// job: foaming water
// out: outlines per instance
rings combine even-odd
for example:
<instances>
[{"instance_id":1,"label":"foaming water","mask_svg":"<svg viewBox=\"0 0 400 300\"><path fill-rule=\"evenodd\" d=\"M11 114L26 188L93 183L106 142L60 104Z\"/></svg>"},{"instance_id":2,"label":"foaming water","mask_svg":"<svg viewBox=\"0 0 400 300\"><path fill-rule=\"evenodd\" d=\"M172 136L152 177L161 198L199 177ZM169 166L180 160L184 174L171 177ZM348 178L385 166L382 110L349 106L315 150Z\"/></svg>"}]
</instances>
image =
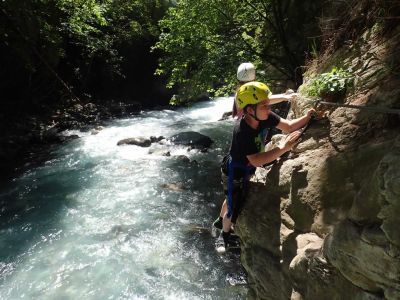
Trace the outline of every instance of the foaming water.
<instances>
[{"instance_id":1,"label":"foaming water","mask_svg":"<svg viewBox=\"0 0 400 300\"><path fill-rule=\"evenodd\" d=\"M59 148L44 165L29 171L0 191L0 200L4 203L9 203L14 213L2 216L0 242L0 299L24 298L35 299L244 299L246 290L244 286L230 286L226 281L228 274L240 272L240 268L237 255L229 254L220 257L214 249L214 241L209 231L211 223L217 214L223 197L219 182L219 162L229 145L232 121L217 122L224 112L230 109L232 99L222 98L212 102L202 102L189 109L144 112L139 116L112 122L96 135L83 132L67 132L77 134L81 137ZM168 136L188 130L201 132L215 140L212 148L206 153L163 144L154 144L149 148L134 146L115 146L119 140L131 137ZM161 156L162 151L170 151L171 157ZM181 154L189 157L190 161L181 158Z\"/></svg>"}]
</instances>

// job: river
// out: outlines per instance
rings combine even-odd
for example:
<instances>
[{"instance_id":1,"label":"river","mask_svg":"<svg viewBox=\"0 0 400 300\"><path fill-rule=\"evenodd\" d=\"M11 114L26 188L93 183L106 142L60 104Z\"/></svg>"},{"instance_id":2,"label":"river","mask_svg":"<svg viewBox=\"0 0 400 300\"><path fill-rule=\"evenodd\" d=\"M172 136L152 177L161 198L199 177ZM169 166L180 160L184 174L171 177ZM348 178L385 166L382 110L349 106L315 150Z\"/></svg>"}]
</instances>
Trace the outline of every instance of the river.
<instances>
[{"instance_id":1,"label":"river","mask_svg":"<svg viewBox=\"0 0 400 300\"><path fill-rule=\"evenodd\" d=\"M229 147L233 120L218 121L222 114L230 109L233 98L220 98L214 101L197 103L191 107L176 110L146 111L137 116L111 121L96 136L88 132L70 131L63 134L76 134L80 137L52 150L47 161L29 169L20 176L3 185L0 191L0 201L3 205L0 232L0 299L245 299L246 285L231 285L233 279L242 274L238 253L220 255L215 251L213 238L209 229L219 210L223 195L220 183L219 163ZM197 131L212 138L214 143L207 153L180 147L155 143L149 148L134 146L116 146L119 140L130 137L169 136L184 131ZM171 156L164 156L159 153L170 151ZM181 159L183 154L191 160ZM149 149L155 153L149 155Z\"/></svg>"}]
</instances>

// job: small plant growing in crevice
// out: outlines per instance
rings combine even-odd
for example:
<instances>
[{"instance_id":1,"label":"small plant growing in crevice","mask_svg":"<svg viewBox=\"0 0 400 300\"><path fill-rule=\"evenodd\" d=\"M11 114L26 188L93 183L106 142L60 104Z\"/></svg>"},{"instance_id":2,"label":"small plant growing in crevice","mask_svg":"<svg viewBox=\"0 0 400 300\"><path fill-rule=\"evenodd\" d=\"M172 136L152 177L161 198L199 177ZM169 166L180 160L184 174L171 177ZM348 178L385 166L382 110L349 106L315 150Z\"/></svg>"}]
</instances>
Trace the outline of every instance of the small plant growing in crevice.
<instances>
[{"instance_id":1,"label":"small plant growing in crevice","mask_svg":"<svg viewBox=\"0 0 400 300\"><path fill-rule=\"evenodd\" d=\"M354 79L351 69L345 70L338 68L334 67L330 72L320 74L310 79L307 83L303 84L300 88L300 92L310 97L327 98L331 100L337 100L343 98L348 88L352 86Z\"/></svg>"}]
</instances>

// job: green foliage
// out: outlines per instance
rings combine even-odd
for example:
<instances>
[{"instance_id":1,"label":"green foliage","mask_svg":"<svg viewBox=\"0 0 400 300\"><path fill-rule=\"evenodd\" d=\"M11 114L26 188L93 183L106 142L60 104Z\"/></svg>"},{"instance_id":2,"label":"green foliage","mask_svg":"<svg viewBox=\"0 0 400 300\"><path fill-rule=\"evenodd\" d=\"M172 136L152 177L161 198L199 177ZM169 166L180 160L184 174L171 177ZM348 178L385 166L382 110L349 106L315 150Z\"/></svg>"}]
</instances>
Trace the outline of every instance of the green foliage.
<instances>
[{"instance_id":1,"label":"green foliage","mask_svg":"<svg viewBox=\"0 0 400 300\"><path fill-rule=\"evenodd\" d=\"M231 24L237 10L237 5L231 1L216 1L202 0L198 1L190 0L188 1L179 1L175 7L169 9L168 16L160 22L162 33L154 49L162 49L165 54L156 72L158 74L166 74L169 78L168 87L180 86L180 98L189 98L197 96L207 91L218 96L225 92L221 88L221 84L234 84L234 73L236 64L244 54L240 45L236 45L234 40L228 41L227 36L233 34ZM230 71L226 73L227 65L231 66ZM255 60L255 56L248 56L250 60ZM221 10L224 5L225 9Z\"/></svg>"},{"instance_id":2,"label":"green foliage","mask_svg":"<svg viewBox=\"0 0 400 300\"><path fill-rule=\"evenodd\" d=\"M298 67L304 62L304 55L308 47L308 42L304 36L318 31L314 18L320 6L319 1L265 0L244 1L226 0L177 0L175 6L170 8L166 16L160 23L162 33L154 49L160 49L165 53L155 74L167 76L169 80L168 87L178 87L180 97L184 99L190 99L207 91L214 95L219 95L231 92L236 83L235 73L238 65L243 62L249 61L254 63L258 70L267 72L260 73L257 79L262 81L275 82L291 80L295 82L301 82L301 75Z\"/></svg>"},{"instance_id":3,"label":"green foliage","mask_svg":"<svg viewBox=\"0 0 400 300\"><path fill-rule=\"evenodd\" d=\"M354 78L350 69L346 70L339 68L334 67L330 72L320 74L311 79L306 83L300 87L300 92L308 96L313 97L324 97L330 95L341 95L345 93L348 88L352 85Z\"/></svg>"},{"instance_id":4,"label":"green foliage","mask_svg":"<svg viewBox=\"0 0 400 300\"><path fill-rule=\"evenodd\" d=\"M0 78L3 82L2 89L3 93L18 90L22 99L48 97L52 99L57 98L57 92L64 87L60 80L65 82L79 94L86 92L93 93L105 87L104 82L109 83L126 77L129 70L123 66L127 64L126 58L129 51L143 55L143 47L149 49L159 35L158 21L164 14L168 6L168 1L158 0L132 0L128 1L118 0L8 0L0 2L0 36L5 39L0 46L0 61L3 67L0 71ZM19 85L24 86L25 94L20 90ZM23 81L29 78L28 84ZM141 58L146 61L146 57Z\"/></svg>"}]
</instances>

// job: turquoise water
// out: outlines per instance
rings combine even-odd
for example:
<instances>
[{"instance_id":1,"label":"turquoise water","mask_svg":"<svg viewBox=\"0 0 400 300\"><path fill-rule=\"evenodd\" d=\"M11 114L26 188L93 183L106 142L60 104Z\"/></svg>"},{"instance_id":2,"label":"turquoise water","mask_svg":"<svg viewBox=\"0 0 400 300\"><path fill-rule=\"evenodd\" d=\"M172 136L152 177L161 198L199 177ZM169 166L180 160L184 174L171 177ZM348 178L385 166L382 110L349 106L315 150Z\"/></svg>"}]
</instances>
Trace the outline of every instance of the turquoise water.
<instances>
[{"instance_id":1,"label":"turquoise water","mask_svg":"<svg viewBox=\"0 0 400 300\"><path fill-rule=\"evenodd\" d=\"M220 177L218 164L229 145L233 121L216 121L231 107L232 99L222 98L216 101L197 104L191 108L174 111L149 111L135 117L111 122L96 135L85 132L68 132L64 134L79 134L79 138L55 149L45 163L29 170L3 187L0 193L0 203L10 203L2 210L0 233L0 299L245 299L245 286L231 286L226 279L232 274L237 274L242 271L236 254L218 255L214 249L215 240L208 230L219 209L223 196L219 181ZM187 130L197 131L211 137L215 143L207 153L167 145L153 144L150 148L155 154L149 154L149 149L135 146L115 146L120 139L131 137L168 136ZM171 157L162 156L158 151L171 151ZM179 155L186 155L192 162L182 160ZM170 189L165 186L175 184L179 189Z\"/></svg>"}]
</instances>

